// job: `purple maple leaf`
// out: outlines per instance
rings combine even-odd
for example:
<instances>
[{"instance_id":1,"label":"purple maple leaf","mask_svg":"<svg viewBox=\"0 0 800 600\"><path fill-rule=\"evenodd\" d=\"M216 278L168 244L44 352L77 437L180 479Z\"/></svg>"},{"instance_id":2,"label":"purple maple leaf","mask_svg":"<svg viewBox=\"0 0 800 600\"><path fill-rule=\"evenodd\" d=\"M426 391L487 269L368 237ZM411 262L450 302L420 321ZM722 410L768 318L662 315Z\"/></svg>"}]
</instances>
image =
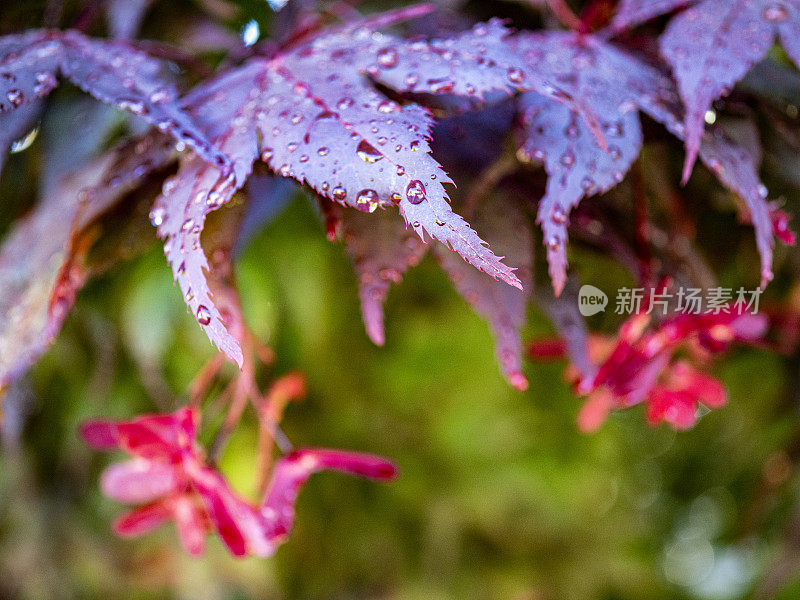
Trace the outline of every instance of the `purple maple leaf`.
<instances>
[{"instance_id":1,"label":"purple maple leaf","mask_svg":"<svg viewBox=\"0 0 800 600\"><path fill-rule=\"evenodd\" d=\"M433 121L427 110L414 104L402 105L382 94L371 85L368 77L395 70L405 47L428 46L426 42L404 42L373 31L368 27L397 17L389 15L333 31L270 60L256 59L191 93L182 104L183 109L205 127L208 137L234 161L234 174L226 178L214 167L187 157L177 176L168 182L152 216L166 242L167 255L190 307L214 342L238 363L241 355L215 309L205 281L206 260L198 241L206 213L225 203L244 182L258 156L276 172L309 185L321 195L364 212L396 207L422 239L426 233L446 245L475 267L518 288L521 282L462 218L452 211L444 185L453 182L429 153L429 134ZM475 63L492 75L481 78L476 96L490 90L511 89L516 75L487 61ZM498 26L472 32L487 43L504 39L508 31ZM555 87L554 96L577 107L568 94ZM511 50L505 49L509 60L516 56ZM332 68L319 70L321 61ZM437 89L443 93L452 91L446 86ZM432 54L447 57L445 50Z\"/></svg>"},{"instance_id":2,"label":"purple maple leaf","mask_svg":"<svg viewBox=\"0 0 800 600\"><path fill-rule=\"evenodd\" d=\"M439 246L434 246L434 253L439 263L450 278L455 288L480 316L488 321L495 341L496 355L502 372L512 386L523 392L528 386L528 381L522 371L522 345L520 331L526 320L526 314L532 280L533 258L533 243L529 220L515 204L514 198L504 195L491 198L483 202L473 218L474 222L478 223L492 245L519 265L518 273L523 283L523 291L491 279L472 268L456 255L445 251Z\"/></svg>"},{"instance_id":3,"label":"purple maple leaf","mask_svg":"<svg viewBox=\"0 0 800 600\"><path fill-rule=\"evenodd\" d=\"M595 368L589 357L588 350L588 332L586 322L579 309L579 297L580 281L573 276L568 278L562 294L557 297L553 296L550 289L535 290L534 295L535 302L540 309L550 320L555 328L556 332L563 342L566 353L571 363L578 371L581 379L588 379L594 376Z\"/></svg>"},{"instance_id":4,"label":"purple maple leaf","mask_svg":"<svg viewBox=\"0 0 800 600\"><path fill-rule=\"evenodd\" d=\"M773 278L772 265L775 237L772 221L772 208L767 199L768 190L761 182L758 175L758 158L749 150L738 144L717 127L707 132L703 137L699 152L700 158L725 186L744 200L749 210L749 216L755 230L757 247L761 258L761 285L765 285Z\"/></svg>"},{"instance_id":5,"label":"purple maple leaf","mask_svg":"<svg viewBox=\"0 0 800 600\"><path fill-rule=\"evenodd\" d=\"M180 143L190 147L206 160L222 168L229 168L228 158L212 146L204 134L180 108L176 101L177 95L175 88L160 78L161 62L123 43L91 39L76 31L33 31L27 33L0 37L0 113L46 97L57 85L57 76L62 76L99 100L138 115L165 132L169 133Z\"/></svg>"},{"instance_id":6,"label":"purple maple leaf","mask_svg":"<svg viewBox=\"0 0 800 600\"><path fill-rule=\"evenodd\" d=\"M631 28L635 26L688 5L696 0L621 0L611 24L612 29L616 31L620 31Z\"/></svg>"},{"instance_id":7,"label":"purple maple leaf","mask_svg":"<svg viewBox=\"0 0 800 600\"><path fill-rule=\"evenodd\" d=\"M392 283L398 284L407 270L420 262L428 247L417 235L407 229L401 220L388 213L369 215L357 211L345 209L341 215L342 238L357 275L362 314L368 336L376 345L384 345L385 339L383 305Z\"/></svg>"},{"instance_id":8,"label":"purple maple leaf","mask_svg":"<svg viewBox=\"0 0 800 600\"><path fill-rule=\"evenodd\" d=\"M543 228L550 272L556 294L560 293L566 281L567 258L566 254L567 230L571 210L586 196L606 191L620 182L638 156L643 141L637 110L657 109L667 102L675 102L658 73L632 57L592 36L556 32L539 34L521 34L517 40L518 50L530 64L537 64L539 69L559 81L572 97L579 98L603 119L601 124L609 147L604 150L582 121L565 106L538 95L525 94L519 100L522 117L520 136L520 157L542 162L549 176L547 190L539 205L538 220Z\"/></svg>"},{"instance_id":9,"label":"purple maple leaf","mask_svg":"<svg viewBox=\"0 0 800 600\"><path fill-rule=\"evenodd\" d=\"M153 165L165 164L174 153L174 144L159 134L123 145L100 159L86 166L55 186L26 217L15 224L0 247L0 310L6 317L0 327L0 387L7 385L21 375L46 350L61 327L74 301L76 294L85 282L89 274L83 260L87 249L82 237L88 225L109 209L139 183Z\"/></svg>"},{"instance_id":10,"label":"purple maple leaf","mask_svg":"<svg viewBox=\"0 0 800 600\"><path fill-rule=\"evenodd\" d=\"M583 97L575 97L550 72L540 69L538 64L517 53L511 32L500 19L493 19L488 22L475 25L471 30L450 38L404 43L389 43L379 50L374 63L367 66L366 70L375 79L396 90L409 93L445 94L482 100L489 91L532 91L565 105L581 115L601 145L605 147L604 133L597 112Z\"/></svg>"},{"instance_id":11,"label":"purple maple leaf","mask_svg":"<svg viewBox=\"0 0 800 600\"><path fill-rule=\"evenodd\" d=\"M687 181L700 148L705 116L713 101L726 94L771 47L776 36L780 36L785 51L800 66L800 3L796 0L703 0L674 17L660 40L662 53L673 69L686 110L686 139L687 153L683 177Z\"/></svg>"}]
</instances>

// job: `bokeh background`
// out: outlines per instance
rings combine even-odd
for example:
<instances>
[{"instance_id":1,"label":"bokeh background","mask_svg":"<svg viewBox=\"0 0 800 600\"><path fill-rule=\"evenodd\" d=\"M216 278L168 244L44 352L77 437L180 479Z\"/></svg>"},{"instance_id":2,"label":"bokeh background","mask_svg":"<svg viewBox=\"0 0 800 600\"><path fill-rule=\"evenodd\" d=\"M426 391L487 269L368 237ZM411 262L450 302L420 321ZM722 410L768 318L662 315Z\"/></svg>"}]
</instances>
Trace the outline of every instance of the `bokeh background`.
<instances>
[{"instance_id":1,"label":"bokeh background","mask_svg":"<svg viewBox=\"0 0 800 600\"><path fill-rule=\"evenodd\" d=\"M135 254L91 282L83 291L57 342L26 378L6 393L0 459L0 597L25 599L306 599L649 600L769 598L800 598L800 503L797 359L755 349L735 349L715 370L729 389L730 405L703 417L693 430L682 433L646 426L641 409L614 414L597 434L581 435L574 425L580 403L563 379L564 363L528 364L529 392L513 392L498 373L488 328L460 298L429 257L388 298L387 346L378 349L367 340L360 318L355 278L342 245L328 242L318 214L300 192L242 251L238 260L240 286L249 324L276 352L277 360L263 380L298 369L308 377L308 397L288 408L282 428L296 444L347 448L384 454L399 463L401 478L386 486L329 473L313 477L300 496L295 531L273 559L233 559L215 539L202 560L184 556L170 526L135 542L115 539L108 526L121 507L99 494L98 474L113 458L91 452L75 434L79 422L94 416L128 418L138 413L171 410L186 402L189 383L214 351L183 304L153 233L142 227ZM138 125L65 87L57 92L31 150L12 156L0 183L0 234L35 200L41 173L65 126L78 139L102 147ZM174 25L211 11L235 41L245 22L255 18L266 32L273 14L265 1L229 2L157 2L145 22L144 37L174 42ZM225 451L221 468L244 495L253 492L256 423L248 414ZM575 248L582 279L608 290L627 282L620 270ZM2 31L39 26L49 3L27 0L2 7ZM724 271L730 281L752 280L756 265L751 248ZM703 226L710 240L728 238L734 218L731 213ZM532 307L525 339L553 333L544 316ZM82 14L83 4L66 2L61 25ZM220 417L208 413L203 438L210 440ZM617 324L613 317L597 323L611 332Z\"/></svg>"}]
</instances>

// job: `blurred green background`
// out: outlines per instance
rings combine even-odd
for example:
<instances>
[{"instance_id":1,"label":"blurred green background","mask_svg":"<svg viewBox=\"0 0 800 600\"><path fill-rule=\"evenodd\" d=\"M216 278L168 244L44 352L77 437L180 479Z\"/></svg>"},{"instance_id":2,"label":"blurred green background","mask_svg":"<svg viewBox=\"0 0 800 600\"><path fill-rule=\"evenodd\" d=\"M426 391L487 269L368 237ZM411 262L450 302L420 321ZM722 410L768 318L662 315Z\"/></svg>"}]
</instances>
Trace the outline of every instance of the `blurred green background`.
<instances>
[{"instance_id":1,"label":"blurred green background","mask_svg":"<svg viewBox=\"0 0 800 600\"><path fill-rule=\"evenodd\" d=\"M791 454L797 435L796 413L786 406L789 382L781 358L751 349L735 352L719 371L732 396L730 405L703 418L694 430L684 433L646 427L640 409L614 415L597 435L578 434L573 421L579 404L562 380L563 364L528 365L531 389L523 394L512 391L497 372L488 328L457 296L437 266L428 259L390 296L386 347L374 348L362 330L353 274L341 246L330 244L309 204L299 197L249 248L240 261L240 283L250 323L277 352L274 374L300 368L309 378L308 398L288 409L283 428L294 442L378 452L398 461L403 474L394 484L382 485L329 474L314 476L301 495L295 532L273 559L233 560L216 540L200 561L184 556L170 527L135 542L115 539L108 524L122 508L99 494L97 479L100 468L116 457L94 455L75 435L79 421L97 415L128 417L143 411L170 410L185 401L188 383L213 350L184 307L158 247L88 285L55 345L22 386L31 414L18 445L7 440L0 472L0 586L10 598L176 598L595 599L743 598L779 558L798 485ZM237 432L223 457L222 468L244 494L252 491L256 427L251 415ZM549 331L543 317L532 311L530 334ZM800 579L780 597L797 598Z\"/></svg>"},{"instance_id":2,"label":"blurred green background","mask_svg":"<svg viewBox=\"0 0 800 600\"><path fill-rule=\"evenodd\" d=\"M214 350L184 305L154 236L149 250L88 284L55 345L5 400L3 448L0 458L0 597L22 599L227 599L726 600L756 597L792 600L800 597L800 503L797 361L753 349L735 349L716 371L730 390L730 405L707 415L687 433L646 427L641 409L614 414L597 435L579 435L574 424L580 403L563 380L564 363L528 364L529 392L513 392L498 373L488 328L457 294L429 257L388 297L386 346L378 349L367 340L360 317L355 279L342 246L327 242L321 222L305 198L299 197L253 241L239 259L239 282L250 326L276 350L277 360L265 379L299 369L308 377L308 398L288 408L282 427L295 444L338 447L384 454L399 464L402 476L387 486L328 473L313 477L299 498L295 531L272 559L233 559L215 539L202 560L184 556L170 526L135 542L116 539L108 526L123 508L99 494L98 475L104 466L121 457L93 454L76 436L78 423L93 416L128 418L143 412L170 411L186 402L189 383ZM35 186L19 185L37 178L42 140L26 153L12 157L0 186L2 232L34 200ZM256 425L248 414L223 454L222 469L243 494L253 493ZM211 2L160 2L145 25L145 37L172 40L171 23ZM36 27L47 2L32 1L3 6L5 30L23 22ZM269 13L263 2L240 2L228 25L233 33L252 17L268 29ZM702 226L710 240L732 239L730 214ZM580 263L587 282L609 274L606 264L589 255ZM545 318L532 308L525 339L552 332ZM755 261L750 247L747 264L726 267L732 280L753 276ZM209 414L202 436L211 439L220 416ZM109 140L125 128L117 117L108 120ZM69 89L55 96L60 103L77 96ZM79 13L79 2L66 2L66 13Z\"/></svg>"}]
</instances>

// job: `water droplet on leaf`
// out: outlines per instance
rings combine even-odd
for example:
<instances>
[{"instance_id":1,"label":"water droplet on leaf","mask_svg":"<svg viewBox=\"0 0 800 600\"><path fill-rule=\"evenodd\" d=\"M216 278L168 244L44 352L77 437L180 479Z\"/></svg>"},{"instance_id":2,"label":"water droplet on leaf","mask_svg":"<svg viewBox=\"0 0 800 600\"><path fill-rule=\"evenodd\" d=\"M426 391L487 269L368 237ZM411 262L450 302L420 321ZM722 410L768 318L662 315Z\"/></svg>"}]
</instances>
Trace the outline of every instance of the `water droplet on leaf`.
<instances>
[{"instance_id":1,"label":"water droplet on leaf","mask_svg":"<svg viewBox=\"0 0 800 600\"><path fill-rule=\"evenodd\" d=\"M200 305L197 309L196 316L198 322L202 325L206 325L210 324L211 320L211 314L208 308L204 305Z\"/></svg>"},{"instance_id":2,"label":"water droplet on leaf","mask_svg":"<svg viewBox=\"0 0 800 600\"><path fill-rule=\"evenodd\" d=\"M387 69L394 68L398 63L399 57L397 51L391 48L384 48L379 51L377 56L378 62L380 66Z\"/></svg>"},{"instance_id":3,"label":"water droplet on leaf","mask_svg":"<svg viewBox=\"0 0 800 600\"><path fill-rule=\"evenodd\" d=\"M359 211L371 213L377 209L379 205L379 196L374 190L366 189L359 192L356 198L355 206Z\"/></svg>"},{"instance_id":4,"label":"water droplet on leaf","mask_svg":"<svg viewBox=\"0 0 800 600\"><path fill-rule=\"evenodd\" d=\"M406 193L406 197L411 204L416 205L426 200L426 192L424 186L420 180L414 180L407 186Z\"/></svg>"},{"instance_id":5,"label":"water droplet on leaf","mask_svg":"<svg viewBox=\"0 0 800 600\"><path fill-rule=\"evenodd\" d=\"M374 163L379 161L384 157L381 153L365 140L362 140L357 147L357 154L362 160L368 163Z\"/></svg>"}]
</instances>

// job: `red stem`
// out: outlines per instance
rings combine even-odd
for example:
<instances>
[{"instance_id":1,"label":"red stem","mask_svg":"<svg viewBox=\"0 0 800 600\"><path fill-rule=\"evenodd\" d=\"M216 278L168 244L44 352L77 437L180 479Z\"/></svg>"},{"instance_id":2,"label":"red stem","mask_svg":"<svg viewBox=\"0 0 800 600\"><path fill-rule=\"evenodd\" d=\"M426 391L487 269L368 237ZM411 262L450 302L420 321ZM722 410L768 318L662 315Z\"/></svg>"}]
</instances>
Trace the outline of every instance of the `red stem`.
<instances>
[{"instance_id":1,"label":"red stem","mask_svg":"<svg viewBox=\"0 0 800 600\"><path fill-rule=\"evenodd\" d=\"M569 29L577 31L581 29L582 25L581 21L568 5L565 0L547 0L547 3L550 9L562 24Z\"/></svg>"}]
</instances>

